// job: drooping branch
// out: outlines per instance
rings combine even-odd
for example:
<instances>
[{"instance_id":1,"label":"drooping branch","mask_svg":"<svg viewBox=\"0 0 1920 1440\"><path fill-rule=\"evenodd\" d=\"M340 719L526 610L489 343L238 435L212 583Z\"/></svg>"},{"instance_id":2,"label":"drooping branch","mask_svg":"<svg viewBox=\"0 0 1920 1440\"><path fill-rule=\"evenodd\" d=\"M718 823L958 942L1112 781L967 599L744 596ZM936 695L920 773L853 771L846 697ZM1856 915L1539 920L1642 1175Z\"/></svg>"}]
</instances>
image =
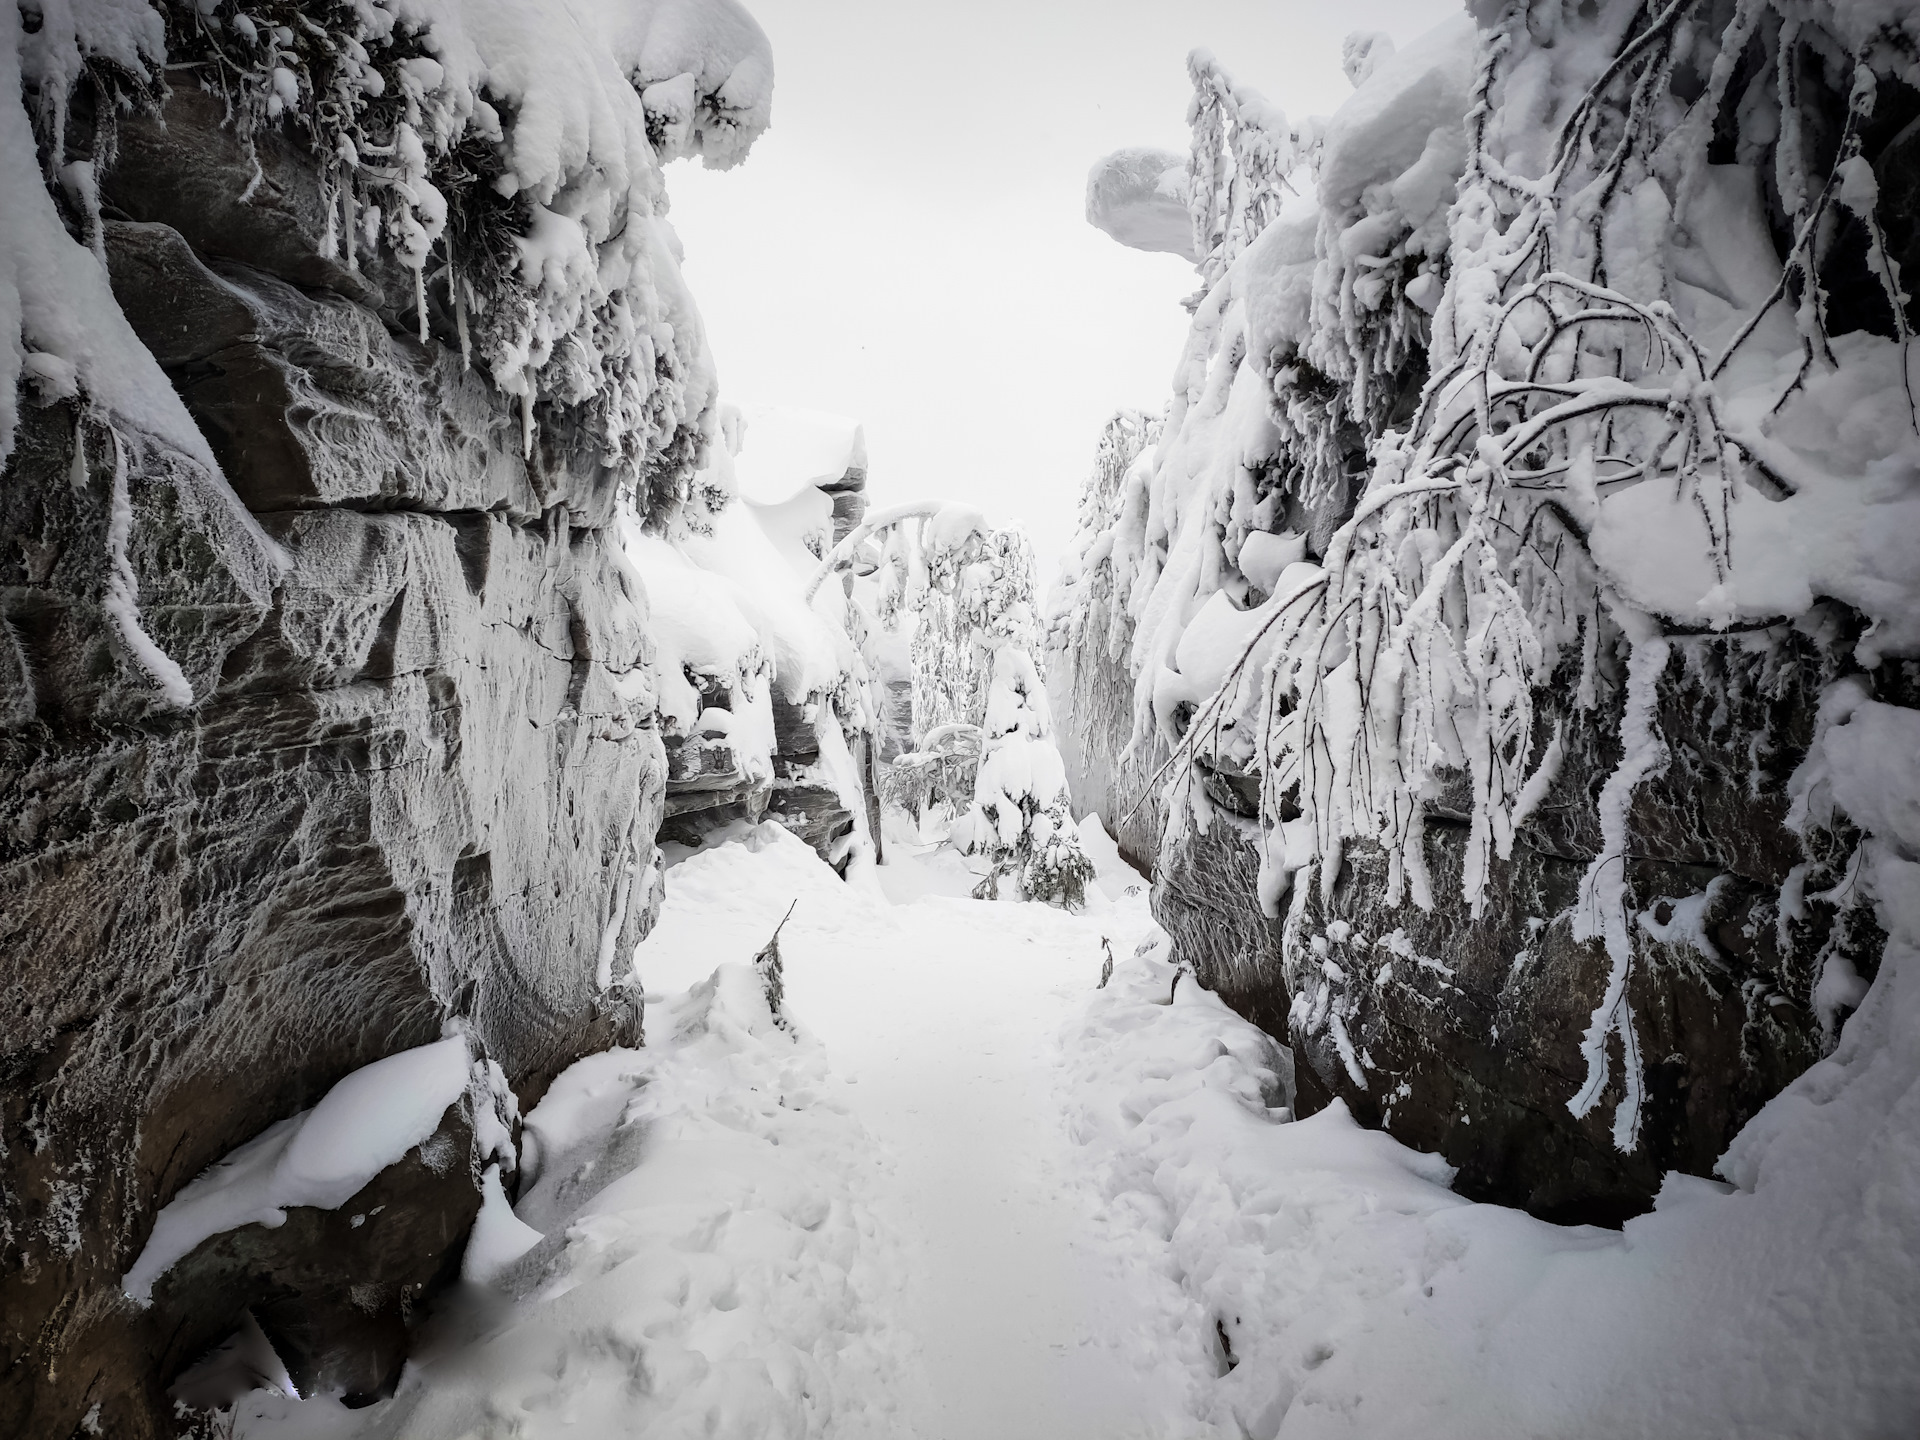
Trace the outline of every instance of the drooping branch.
<instances>
[{"instance_id":1,"label":"drooping branch","mask_svg":"<svg viewBox=\"0 0 1920 1440\"><path fill-rule=\"evenodd\" d=\"M938 501L917 501L895 506L869 515L828 553L807 583L804 594L809 603L829 575L849 563L861 544L874 535L911 519L931 520L944 514L956 518L956 531L975 532L984 527L984 519L969 507Z\"/></svg>"}]
</instances>

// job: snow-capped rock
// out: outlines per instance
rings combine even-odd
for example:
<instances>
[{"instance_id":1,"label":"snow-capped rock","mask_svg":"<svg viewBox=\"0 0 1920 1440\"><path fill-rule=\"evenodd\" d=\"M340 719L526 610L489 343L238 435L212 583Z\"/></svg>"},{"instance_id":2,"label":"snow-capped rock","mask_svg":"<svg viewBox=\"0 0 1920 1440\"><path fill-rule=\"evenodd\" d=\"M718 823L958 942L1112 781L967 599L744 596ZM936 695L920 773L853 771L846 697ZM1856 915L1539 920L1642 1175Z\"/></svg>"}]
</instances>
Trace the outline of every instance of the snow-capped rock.
<instances>
[{"instance_id":1,"label":"snow-capped rock","mask_svg":"<svg viewBox=\"0 0 1920 1440\"><path fill-rule=\"evenodd\" d=\"M1095 163L1087 176L1086 215L1088 222L1123 245L1144 251L1171 253L1194 262L1186 155L1140 146L1118 151Z\"/></svg>"},{"instance_id":2,"label":"snow-capped rock","mask_svg":"<svg viewBox=\"0 0 1920 1440\"><path fill-rule=\"evenodd\" d=\"M367 1180L386 1208L360 1225L296 1199L283 1226L223 1230L160 1280L150 1310L118 1298L160 1212L210 1164L316 1103L341 1078L459 1027L529 1104L575 1058L642 1035L629 958L660 905L655 843L666 787L647 598L614 533L623 502L663 524L685 507L718 421L707 345L664 221L663 161L682 154L730 165L767 123L772 70L764 35L732 0L252 7L51 1L0 23L0 746L0 936L10 976L5 1063L0 1431L172 1434L167 1384L249 1306L286 1358L355 1387L390 1385L406 1342L403 1314L459 1247L484 1190L472 1117ZM341 1305L378 1319L377 1364L347 1364ZM241 1273L277 1276L268 1313Z\"/></svg>"},{"instance_id":3,"label":"snow-capped rock","mask_svg":"<svg viewBox=\"0 0 1920 1440\"><path fill-rule=\"evenodd\" d=\"M1196 54L1192 172L1215 180L1192 196L1203 283L1163 433L1151 444L1108 436L1055 601L1049 669L1075 794L1155 861L1155 907L1182 964L1296 1048L1302 1108L1344 1100L1354 1115L1458 1166L1458 1189L1558 1217L1616 1221L1652 1203L1668 1170L1706 1175L1761 1106L1829 1047L1891 934L1853 882L1875 809L1792 811L1788 794L1835 683L1867 683L1882 703L1909 707L1920 577L1910 560L1919 425L1902 382L1913 315L1878 259L1912 253L1913 119L1893 13L1839 3L1793 12L1838 60L1786 104L1732 60L1759 32L1705 21L1676 41L1711 85L1658 69L1667 31L1622 48L1635 4L1562 13L1477 7L1399 49L1354 36L1345 56L1355 92L1325 123L1295 128ZM1616 324L1644 337L1603 363L1592 338ZM1820 306L1784 301L1818 274ZM1823 118L1851 114L1859 153Z\"/></svg>"}]
</instances>

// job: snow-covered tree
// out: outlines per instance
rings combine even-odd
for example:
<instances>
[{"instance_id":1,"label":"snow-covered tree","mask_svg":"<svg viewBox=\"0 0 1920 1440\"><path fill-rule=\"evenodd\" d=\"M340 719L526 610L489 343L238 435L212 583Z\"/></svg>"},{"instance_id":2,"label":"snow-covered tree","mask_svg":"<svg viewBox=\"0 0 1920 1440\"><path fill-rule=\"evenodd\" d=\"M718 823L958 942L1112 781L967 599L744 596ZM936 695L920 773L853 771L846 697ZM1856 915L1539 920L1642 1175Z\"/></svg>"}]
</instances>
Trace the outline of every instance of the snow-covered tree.
<instances>
[{"instance_id":1,"label":"snow-covered tree","mask_svg":"<svg viewBox=\"0 0 1920 1440\"><path fill-rule=\"evenodd\" d=\"M1033 660L1043 638L1035 599L1032 545L1019 530L996 529L968 507L926 503L899 507L871 516L825 558L810 588L815 588L883 531L888 535L875 578L877 622L890 626L913 614L913 749L892 761L882 787L887 798L920 817L932 806L962 812L949 837L963 853L987 856L993 866L981 893L996 896L1008 880L1019 897L1078 907L1094 869L1081 850L1072 820L1063 763L1051 736L1045 693Z\"/></svg>"},{"instance_id":2,"label":"snow-covered tree","mask_svg":"<svg viewBox=\"0 0 1920 1440\"><path fill-rule=\"evenodd\" d=\"M984 528L930 551L926 557L926 584L917 602L918 619L914 634L914 716L916 733L927 734L944 724L980 724L987 705L996 652L1009 643L1031 653L1038 641L1031 545L1022 531Z\"/></svg>"},{"instance_id":3,"label":"snow-covered tree","mask_svg":"<svg viewBox=\"0 0 1920 1440\"><path fill-rule=\"evenodd\" d=\"M1011 883L1015 897L1078 908L1095 870L1080 846L1069 806L1064 766L1052 737L1044 690L1028 650L1009 641L995 649L984 723L986 751L976 778L972 808L955 823L949 840L961 853L986 856L994 867L975 894L998 899L1002 883Z\"/></svg>"}]
</instances>

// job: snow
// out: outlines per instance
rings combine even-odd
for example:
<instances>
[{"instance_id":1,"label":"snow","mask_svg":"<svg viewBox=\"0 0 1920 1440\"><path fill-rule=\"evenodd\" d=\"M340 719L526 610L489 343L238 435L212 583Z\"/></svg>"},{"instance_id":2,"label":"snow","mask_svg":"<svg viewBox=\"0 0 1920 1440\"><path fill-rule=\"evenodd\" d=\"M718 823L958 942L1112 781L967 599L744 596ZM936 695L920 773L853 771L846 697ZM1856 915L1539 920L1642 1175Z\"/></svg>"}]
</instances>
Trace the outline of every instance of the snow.
<instances>
[{"instance_id":1,"label":"snow","mask_svg":"<svg viewBox=\"0 0 1920 1440\"><path fill-rule=\"evenodd\" d=\"M732 961L649 1015L650 1046L591 1057L564 1074L527 1122L542 1138L538 1168L516 1211L546 1237L483 1284L475 1278L462 1293L470 1308L446 1316L461 1340L411 1362L393 1401L355 1412L325 1398L304 1404L262 1394L245 1406L235 1434L313 1437L382 1436L453 1440L510 1423L518 1435L793 1437L824 1434L890 1436L894 1391L883 1379L899 1368L907 1338L888 1319L904 1272L867 1199L879 1173L868 1134L836 1096L819 1045L776 1024L750 965Z\"/></svg>"},{"instance_id":2,"label":"snow","mask_svg":"<svg viewBox=\"0 0 1920 1440\"><path fill-rule=\"evenodd\" d=\"M743 407L744 434L736 465L744 497L760 505L778 505L790 500L804 488L839 482L850 471L864 472L868 466L863 427L852 418L791 406Z\"/></svg>"},{"instance_id":3,"label":"snow","mask_svg":"<svg viewBox=\"0 0 1920 1440\"><path fill-rule=\"evenodd\" d=\"M1616 1232L1551 1224L1453 1195L1447 1165L1355 1124L1342 1105L1291 1122L1288 1054L1173 967L1138 894L1096 915L953 897L937 852L883 867L881 892L847 885L788 833L767 825L676 865L661 922L640 952L650 1000L648 1047L579 1061L528 1117L515 1243L545 1237L508 1259L492 1194L465 1291L438 1323L454 1338L411 1362L396 1399L358 1412L259 1392L244 1404L236 1436L456 1438L511 1415L520 1435L856 1436L1186 1440L1732 1434L1826 1437L1909 1434L1920 1413L1920 1184L1920 1038L1920 864L1882 853L1873 880L1897 940L1839 1049L1756 1116L1721 1163L1725 1182L1669 1175L1654 1210ZM791 907L781 939L788 1028L777 1026L749 965ZM1843 790L1858 773L1844 741L1829 762ZM1102 989L1103 940L1120 960Z\"/></svg>"},{"instance_id":4,"label":"snow","mask_svg":"<svg viewBox=\"0 0 1920 1440\"><path fill-rule=\"evenodd\" d=\"M462 1258L461 1279L468 1283L489 1283L545 1237L515 1215L500 1177L500 1166L496 1163L487 1166L482 1178L482 1203Z\"/></svg>"},{"instance_id":5,"label":"snow","mask_svg":"<svg viewBox=\"0 0 1920 1440\"><path fill-rule=\"evenodd\" d=\"M432 1135L448 1108L466 1093L474 1077L466 1038L456 1035L435 1043L395 1053L342 1077L313 1108L280 1122L238 1148L180 1190L158 1214L148 1241L121 1283L125 1294L145 1304L157 1279L209 1237L247 1224L284 1225L288 1206L340 1207L379 1173Z\"/></svg>"},{"instance_id":6,"label":"snow","mask_svg":"<svg viewBox=\"0 0 1920 1440\"><path fill-rule=\"evenodd\" d=\"M1290 531L1273 532L1257 531L1247 535L1242 543L1238 561L1241 571L1253 585L1271 595L1280 588L1280 576L1290 566L1302 562L1305 557L1305 537Z\"/></svg>"},{"instance_id":7,"label":"snow","mask_svg":"<svg viewBox=\"0 0 1920 1440\"><path fill-rule=\"evenodd\" d=\"M803 584L817 562L792 534L790 522L797 513L824 523L830 520L830 498L810 486L780 507L762 507L747 499L730 503L708 519L704 533L688 529L665 534L647 532L629 510L621 519L622 550L645 584L656 651L654 664L662 725L669 735L693 734L723 726L750 772L768 778L774 746L772 695L797 705L836 690L859 663L853 643L833 609L838 594L808 603ZM721 721L686 675L689 669L720 679L728 690L731 718Z\"/></svg>"},{"instance_id":8,"label":"snow","mask_svg":"<svg viewBox=\"0 0 1920 1440\"><path fill-rule=\"evenodd\" d=\"M1829 707L1830 725L1822 737L1820 763L1827 772L1834 802L1864 829L1912 853L1920 853L1920 767L1910 762L1920 755L1920 712L1863 698L1846 705Z\"/></svg>"},{"instance_id":9,"label":"snow","mask_svg":"<svg viewBox=\"0 0 1920 1440\"><path fill-rule=\"evenodd\" d=\"M1121 855L1116 841L1109 833L1097 814L1090 812L1081 819L1076 828L1081 850L1094 866L1096 883L1101 893L1111 900L1120 900L1128 890L1143 889L1147 879L1129 865Z\"/></svg>"},{"instance_id":10,"label":"snow","mask_svg":"<svg viewBox=\"0 0 1920 1440\"><path fill-rule=\"evenodd\" d=\"M1378 66L1394 54L1396 48L1390 36L1380 31L1353 31L1343 40L1341 57L1342 67L1350 82L1357 87L1365 83Z\"/></svg>"},{"instance_id":11,"label":"snow","mask_svg":"<svg viewBox=\"0 0 1920 1440\"><path fill-rule=\"evenodd\" d=\"M1087 178L1085 212L1089 223L1123 245L1144 251L1176 254L1192 263L1195 259L1185 154L1146 147L1134 147L1114 152L1094 164Z\"/></svg>"},{"instance_id":12,"label":"snow","mask_svg":"<svg viewBox=\"0 0 1920 1440\"><path fill-rule=\"evenodd\" d=\"M1372 67L1327 123L1319 165L1318 184L1322 207L1337 213L1357 204L1365 187L1387 179L1404 192L1427 182L1426 173L1415 173L1418 165L1435 170L1441 192L1427 199L1426 209L1452 199L1453 179L1465 157L1464 117L1480 48L1480 34L1471 17L1463 14L1447 20L1395 53L1389 44L1383 59L1378 48L1367 53Z\"/></svg>"}]
</instances>

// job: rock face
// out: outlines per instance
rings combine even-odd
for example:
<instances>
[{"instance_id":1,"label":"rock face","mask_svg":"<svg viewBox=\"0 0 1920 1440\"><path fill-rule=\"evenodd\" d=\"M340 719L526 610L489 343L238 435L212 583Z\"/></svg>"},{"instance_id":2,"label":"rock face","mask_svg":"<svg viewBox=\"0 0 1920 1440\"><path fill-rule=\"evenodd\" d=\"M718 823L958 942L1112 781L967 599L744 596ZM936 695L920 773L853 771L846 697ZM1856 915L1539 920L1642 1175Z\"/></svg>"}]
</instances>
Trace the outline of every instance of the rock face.
<instances>
[{"instance_id":1,"label":"rock face","mask_svg":"<svg viewBox=\"0 0 1920 1440\"><path fill-rule=\"evenodd\" d=\"M1547 1219L1614 1224L1646 1209L1668 1169L1708 1176L1738 1129L1831 1044L1813 993L1831 954L1870 977L1883 938L1866 909L1844 899L1850 837L1788 828L1788 780L1807 753L1821 689L1842 673L1863 622L1843 607L1826 606L1803 626L1681 641L1659 685L1658 724L1671 758L1633 794L1626 901L1642 952L1626 988L1646 1066L1640 1143L1624 1152L1611 1135L1612 1112L1625 1098L1617 1075L1593 1112L1576 1118L1565 1104L1587 1073L1582 1044L1610 965L1599 939L1574 940L1570 925L1580 881L1601 849L1599 793L1620 759L1622 639L1594 711L1571 704L1572 678L1538 697L1566 737L1565 758L1542 804L1518 830L1511 859L1497 862L1484 909L1476 915L1461 891L1469 834L1465 776L1435 808L1423 840L1435 898L1431 909L1391 901L1387 861L1377 846L1349 845L1329 887L1307 880L1287 922L1260 907L1260 780L1201 757L1180 762L1212 812L1212 822L1162 841L1165 807L1146 784L1152 771L1121 761L1133 735L1127 644L1099 645L1105 627L1126 633L1110 607L1111 567L1090 576L1079 644L1055 644L1049 676L1077 806L1096 811L1151 860L1153 913L1172 938L1174 958L1243 1015L1295 1049L1298 1113L1310 1114L1338 1097L1363 1121L1456 1165L1460 1193L1522 1207ZM1914 687L1903 665L1886 663L1874 678L1876 696L1901 704ZM1830 893L1842 901L1795 905L1796 898Z\"/></svg>"},{"instance_id":2,"label":"rock face","mask_svg":"<svg viewBox=\"0 0 1920 1440\"><path fill-rule=\"evenodd\" d=\"M1213 237L1163 436L1147 444L1125 414L1108 428L1053 609L1048 677L1077 808L1095 810L1154 875L1153 904L1180 964L1295 1051L1298 1111L1333 1103L1458 1167L1457 1190L1557 1220L1616 1224L1650 1206L1669 1170L1707 1177L1759 1108L1834 1046L1887 944L1859 880L1864 854L1891 841L1805 800L1834 698L1914 706L1915 573L1875 559L1876 535L1920 527L1920 509L1858 511L1851 477L1920 465L1905 385L1905 339L1854 218L1836 216L1818 259L1829 369L1780 391L1803 341L1775 303L1797 283L1790 218L1768 178L1778 145L1802 144L1809 173L1850 164L1889 254L1914 246L1914 91L1891 75L1853 161L1831 126L1837 91L1788 98L1812 130L1787 141L1780 97L1740 78L1695 166L1721 203L1713 226L1668 224L1697 199L1649 161L1633 183L1662 217L1632 251L1616 215L1591 236L1556 230L1545 195L1479 188L1489 172L1550 177L1559 205L1615 192L1568 167L1596 125L1626 152L1667 134L1614 91L1560 71L1572 43L1616 53L1588 8L1559 31L1529 31L1541 11L1445 25L1400 54L1355 36L1348 59L1358 91L1308 150L1255 95L1196 70L1194 173L1216 176L1215 192L1190 194L1196 235ZM1587 327L1670 325L1675 354L1719 355L1717 406L1696 432L1721 460L1720 538L1686 528L1690 478L1661 452L1666 433L1607 430L1604 480L1569 489L1600 449L1583 427L1623 395L1678 416L1698 384L1650 347L1630 378ZM1877 67L1840 7L1813 6L1808 24ZM1829 523L1852 538L1831 562L1774 537ZM1700 289L1708 251L1722 280L1746 260L1753 285ZM1770 448L1795 481L1736 459ZM1303 205L1282 197L1274 166L1292 168ZM1704 43L1745 46L1737 26Z\"/></svg>"},{"instance_id":3,"label":"rock face","mask_svg":"<svg viewBox=\"0 0 1920 1440\"><path fill-rule=\"evenodd\" d=\"M1626 992L1645 1066L1639 1144L1623 1151L1611 1133L1616 1104L1627 1102L1617 1067L1599 1106L1582 1119L1565 1104L1586 1078L1582 1043L1610 966L1600 940L1576 940L1570 924L1581 880L1602 848L1597 797L1618 759L1616 725L1565 712L1568 755L1534 819L1520 828L1510 860L1498 862L1484 911L1475 917L1460 894L1469 834L1464 822L1430 824L1424 845L1437 899L1431 910L1387 904L1387 864L1377 848L1350 849L1329 892L1309 886L1289 945L1268 952L1267 993L1289 996L1288 1030L1305 1077L1341 1098L1363 1119L1458 1166L1460 1192L1499 1199L1556 1221L1616 1224L1644 1209L1668 1170L1709 1176L1734 1133L1824 1051L1822 1021L1811 1001L1825 960L1834 953L1871 975L1883 937L1863 909L1792 902L1845 884L1846 837L1815 835L1808 847L1787 827L1788 779L1807 754L1819 690L1841 669L1848 629L1831 616L1819 640L1788 631L1734 640L1701 637L1674 658L1659 686L1659 724L1672 758L1634 793L1625 905L1639 935ZM1464 782L1450 809L1464 817Z\"/></svg>"},{"instance_id":4,"label":"rock face","mask_svg":"<svg viewBox=\"0 0 1920 1440\"><path fill-rule=\"evenodd\" d=\"M667 771L653 723L646 599L610 537L619 480L561 414L543 415L532 454L523 458L519 408L463 368L457 350L415 340L375 278L351 276L316 252L314 178L291 149L262 146L262 194L242 205L231 177L252 167L197 93L178 93L160 123L132 122L107 183L104 246L117 298L200 425L253 522L206 507L179 480L181 461L125 423L117 436L66 402L26 406L0 502L0 944L10 976L0 1034L0 1131L7 1174L0 1218L0 1432L23 1436L170 1434L166 1385L249 1306L295 1372L363 1389L391 1383L410 1302L456 1258L477 1200L467 1120L451 1126L438 1154L380 1178L389 1246L336 1243L344 1217L321 1211L275 1232L243 1231L143 1311L119 1293L158 1207L214 1159L314 1100L345 1073L461 1022L527 1105L576 1057L641 1035L640 1001L615 974L658 908L649 876ZM171 708L111 617L120 548L138 590L137 624L185 673L193 703ZM351 1284L386 1336L356 1357L338 1316Z\"/></svg>"},{"instance_id":5,"label":"rock face","mask_svg":"<svg viewBox=\"0 0 1920 1440\"><path fill-rule=\"evenodd\" d=\"M154 1288L150 1326L160 1339L159 1372L184 1375L174 1393L191 1395L197 1389L186 1369L235 1331L245 1311L300 1394L337 1393L352 1407L392 1393L408 1350L408 1325L420 1300L452 1278L481 1199L472 1164L475 1142L471 1096L449 1109L436 1131L335 1209L291 1205L279 1227L248 1225L212 1236L173 1266Z\"/></svg>"},{"instance_id":6,"label":"rock face","mask_svg":"<svg viewBox=\"0 0 1920 1440\"><path fill-rule=\"evenodd\" d=\"M1556 780L1495 871L1484 910L1476 916L1462 893L1470 807L1462 774L1434 810L1423 839L1436 902L1430 909L1391 903L1387 859L1376 846L1349 845L1329 888L1307 883L1289 924L1259 905L1261 779L1203 754L1175 766L1204 797L1212 820L1163 839L1167 810L1150 768L1132 761L1131 622L1113 603L1113 566L1102 560L1086 578L1079 607L1056 628L1048 675L1076 806L1102 815L1152 865L1152 906L1178 961L1240 1013L1295 1048L1298 1113L1311 1114L1338 1096L1360 1119L1457 1166L1460 1193L1519 1206L1551 1220L1616 1224L1646 1208L1668 1169L1708 1176L1733 1135L1766 1101L1821 1055L1830 1038L1811 1001L1827 956L1838 953L1869 976L1883 939L1864 907L1821 903L1782 913L1782 899L1841 888L1851 847L1844 835L1800 835L1787 827L1788 780L1807 753L1821 689L1844 672L1863 621L1843 607L1826 606L1802 626L1680 641L1659 687L1658 724L1671 758L1634 791L1626 901L1644 950L1626 989L1647 1066L1639 1145L1623 1153L1610 1134L1619 1081L1583 1119L1566 1108L1587 1072L1581 1044L1610 969L1603 944L1570 933L1577 890L1600 848L1599 792L1619 762L1625 641L1615 633L1600 706L1588 712L1570 703L1572 676L1537 697L1567 742ZM1292 498L1286 512L1313 545L1345 516ZM1881 666L1876 693L1897 703L1913 686L1900 665ZM1105 449L1089 494L1109 472Z\"/></svg>"},{"instance_id":7,"label":"rock face","mask_svg":"<svg viewBox=\"0 0 1920 1440\"><path fill-rule=\"evenodd\" d=\"M1150 782L1169 757L1157 734L1133 746L1135 689L1131 658L1136 626L1116 592L1112 561L1098 558L1082 576L1069 609L1055 616L1045 650L1046 681L1074 812L1100 814L1128 862L1143 873L1151 873L1167 815L1158 788ZM1111 418L1101 438L1082 506L1082 530L1103 533L1120 522L1123 491L1129 471L1151 453L1160 436L1160 422L1131 411ZM1057 591L1051 601L1057 610L1063 601Z\"/></svg>"},{"instance_id":8,"label":"rock face","mask_svg":"<svg viewBox=\"0 0 1920 1440\"><path fill-rule=\"evenodd\" d=\"M671 737L665 742L668 762L665 822L660 829L660 839L697 849L717 830L736 821L754 825L768 818L786 827L832 863L844 859L839 843L852 832L855 819L823 770L815 725L823 701L792 704L775 691L772 696L775 743L770 780L750 776L731 737Z\"/></svg>"}]
</instances>

